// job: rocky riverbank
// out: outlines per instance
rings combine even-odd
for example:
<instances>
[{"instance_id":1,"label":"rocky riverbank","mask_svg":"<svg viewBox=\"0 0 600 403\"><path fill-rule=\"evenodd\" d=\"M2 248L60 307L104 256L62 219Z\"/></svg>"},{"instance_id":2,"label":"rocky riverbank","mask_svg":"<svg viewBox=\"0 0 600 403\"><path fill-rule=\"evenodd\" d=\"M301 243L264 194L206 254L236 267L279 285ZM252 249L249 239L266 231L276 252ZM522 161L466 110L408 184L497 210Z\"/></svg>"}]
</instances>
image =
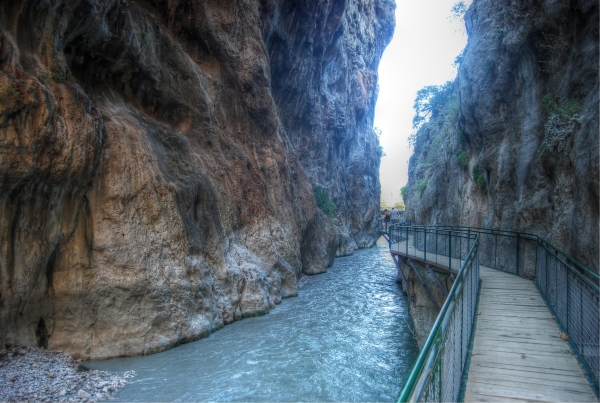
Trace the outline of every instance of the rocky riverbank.
<instances>
[{"instance_id":1,"label":"rocky riverbank","mask_svg":"<svg viewBox=\"0 0 600 403\"><path fill-rule=\"evenodd\" d=\"M81 360L77 360L67 354L60 351L53 351L29 347L17 347L0 351L0 402L32 401L37 402L90 402L107 399L114 391L129 384L128 379L133 376L133 372L126 372L120 376L102 371L84 371L80 366Z\"/></svg>"}]
</instances>

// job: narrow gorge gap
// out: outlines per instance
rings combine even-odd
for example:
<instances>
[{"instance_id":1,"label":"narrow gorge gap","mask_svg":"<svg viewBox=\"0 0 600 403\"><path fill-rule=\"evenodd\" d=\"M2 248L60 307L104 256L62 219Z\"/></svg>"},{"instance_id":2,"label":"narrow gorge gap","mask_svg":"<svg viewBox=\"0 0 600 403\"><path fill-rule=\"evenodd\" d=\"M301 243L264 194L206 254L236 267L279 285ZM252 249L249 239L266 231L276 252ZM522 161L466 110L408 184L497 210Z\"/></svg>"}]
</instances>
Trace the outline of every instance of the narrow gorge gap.
<instances>
[{"instance_id":1,"label":"narrow gorge gap","mask_svg":"<svg viewBox=\"0 0 600 403\"><path fill-rule=\"evenodd\" d=\"M584 262L597 275L600 244L598 237L598 3L593 1L506 0L428 0L396 3L392 0L205 0L199 8L194 1L94 0L57 0L52 8L44 0L31 0L24 6L12 1L0 4L0 35L4 51L0 72L0 343L13 352L0 352L0 401L108 399L133 376L134 384L117 393L116 399L231 401L237 400L360 401L394 401L415 357L416 345L425 339L453 277L437 276L435 267L415 266L399 288L394 281L397 274L387 248L399 239L386 227L387 246L377 230L380 209L395 207L393 224L442 225L537 233L565 251L568 262ZM54 349L84 360L152 354L148 356L110 360L111 369L140 368L139 375L123 374L111 389L79 385L81 378L66 376L65 393L51 370L8 373L34 356L63 360L65 375L74 362ZM586 308L590 329L597 329L598 296ZM517 249L502 258L515 263L538 254ZM37 374L37 391L25 390L22 380ZM592 351L598 350L597 334L590 334ZM423 302L432 309L412 310ZM598 368L597 356L592 357L591 368Z\"/></svg>"}]
</instances>

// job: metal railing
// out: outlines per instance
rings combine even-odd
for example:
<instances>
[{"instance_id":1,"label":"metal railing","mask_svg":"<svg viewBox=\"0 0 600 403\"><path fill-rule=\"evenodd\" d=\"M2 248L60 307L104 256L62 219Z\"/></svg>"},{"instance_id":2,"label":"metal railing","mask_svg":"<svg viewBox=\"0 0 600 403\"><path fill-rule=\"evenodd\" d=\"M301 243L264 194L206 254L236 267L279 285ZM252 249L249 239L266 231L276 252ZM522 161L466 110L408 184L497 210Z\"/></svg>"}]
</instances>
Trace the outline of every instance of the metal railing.
<instances>
[{"instance_id":1,"label":"metal railing","mask_svg":"<svg viewBox=\"0 0 600 403\"><path fill-rule=\"evenodd\" d=\"M377 220L377 224L378 230L382 232L387 231L387 229L385 225L384 219L382 218L378 218ZM388 226L389 228L389 223Z\"/></svg>"},{"instance_id":2,"label":"metal railing","mask_svg":"<svg viewBox=\"0 0 600 403\"><path fill-rule=\"evenodd\" d=\"M574 266L567 261L573 260L561 252L557 250L545 240L539 238L537 252L537 266L535 274L536 285L556 319L558 325L567 336L571 348L586 371L586 375L591 382L597 395L600 382L599 368L600 360L600 290L598 274L578 265Z\"/></svg>"},{"instance_id":3,"label":"metal railing","mask_svg":"<svg viewBox=\"0 0 600 403\"><path fill-rule=\"evenodd\" d=\"M463 231L469 233L475 233L479 235L480 246L479 251L480 264L492 268L529 278L533 278L536 270L537 248L537 236L529 233L515 232L500 230L494 230L471 227L441 226L436 228L450 229L457 231Z\"/></svg>"},{"instance_id":4,"label":"metal railing","mask_svg":"<svg viewBox=\"0 0 600 403\"><path fill-rule=\"evenodd\" d=\"M533 234L526 233L468 227L444 227L412 227L412 233L417 234L425 232L430 235L421 239L417 236L415 245L422 246L423 252L436 253L432 248L436 247L440 250L436 242L431 239L435 230L450 230L458 233L477 234L478 238L477 254L481 265L508 272L533 280L553 315L560 329L567 336L570 347L582 366L591 385L597 395L600 382L600 276L555 247L542 238ZM396 245L406 247L410 242L392 244L393 236L391 234L390 245L392 251ZM408 249L398 252L407 253Z\"/></svg>"},{"instance_id":5,"label":"metal railing","mask_svg":"<svg viewBox=\"0 0 600 403\"><path fill-rule=\"evenodd\" d=\"M389 239L391 251L400 252L431 263L457 271L460 269L470 250L476 237L475 233L471 234L465 231L439 228L400 226L392 226L389 230Z\"/></svg>"},{"instance_id":6,"label":"metal railing","mask_svg":"<svg viewBox=\"0 0 600 403\"><path fill-rule=\"evenodd\" d=\"M378 230L382 232L386 231L393 226L404 226L411 225L411 221L407 220L402 217L397 221L390 221L386 229L384 218L377 218L377 226Z\"/></svg>"},{"instance_id":7,"label":"metal railing","mask_svg":"<svg viewBox=\"0 0 600 403\"><path fill-rule=\"evenodd\" d=\"M426 341L401 391L398 401L457 401L467 360L468 347L472 332L479 286L478 234L434 228L430 229L419 227L394 227L390 232L390 243L409 256L431 263L438 263L438 256L446 256L446 262L462 263L453 285Z\"/></svg>"},{"instance_id":8,"label":"metal railing","mask_svg":"<svg viewBox=\"0 0 600 403\"><path fill-rule=\"evenodd\" d=\"M557 324L569 339L569 345L585 371L593 389L598 396L600 381L600 276L542 238L534 234L469 227L441 227L449 229L478 233L480 241L480 264L496 269L506 271L533 280L553 315L555 316Z\"/></svg>"}]
</instances>

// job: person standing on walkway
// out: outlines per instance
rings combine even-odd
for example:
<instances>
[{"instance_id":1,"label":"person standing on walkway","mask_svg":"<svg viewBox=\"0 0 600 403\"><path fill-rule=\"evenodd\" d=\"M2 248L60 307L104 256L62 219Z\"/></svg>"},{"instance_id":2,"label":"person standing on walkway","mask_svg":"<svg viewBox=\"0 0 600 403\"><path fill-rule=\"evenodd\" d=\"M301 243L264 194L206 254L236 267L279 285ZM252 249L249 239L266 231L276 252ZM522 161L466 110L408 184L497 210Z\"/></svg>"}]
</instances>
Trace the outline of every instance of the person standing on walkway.
<instances>
[{"instance_id":1,"label":"person standing on walkway","mask_svg":"<svg viewBox=\"0 0 600 403\"><path fill-rule=\"evenodd\" d=\"M386 233L388 231L388 227L390 223L391 217L391 216L390 212L386 209L384 211L384 219L385 229Z\"/></svg>"},{"instance_id":2,"label":"person standing on walkway","mask_svg":"<svg viewBox=\"0 0 600 403\"><path fill-rule=\"evenodd\" d=\"M391 224L398 224L399 222L400 213L399 210L395 209L395 207L393 207L391 211Z\"/></svg>"}]
</instances>

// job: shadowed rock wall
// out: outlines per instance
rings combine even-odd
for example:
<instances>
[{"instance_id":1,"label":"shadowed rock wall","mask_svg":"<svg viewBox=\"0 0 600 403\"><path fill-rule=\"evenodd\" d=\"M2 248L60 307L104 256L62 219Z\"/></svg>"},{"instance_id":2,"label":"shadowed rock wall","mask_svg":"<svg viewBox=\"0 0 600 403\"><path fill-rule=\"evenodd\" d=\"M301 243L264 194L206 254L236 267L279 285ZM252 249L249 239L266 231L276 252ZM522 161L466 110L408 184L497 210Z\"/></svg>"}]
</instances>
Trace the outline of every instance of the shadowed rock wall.
<instances>
[{"instance_id":1,"label":"shadowed rock wall","mask_svg":"<svg viewBox=\"0 0 600 403\"><path fill-rule=\"evenodd\" d=\"M393 32L393 2L380 0L328 1L193 1L111 0L41 1L0 1L0 345L38 345L94 358L151 353L199 338L235 320L268 312L284 298L297 295L297 280L302 273L324 272L335 256L374 244L375 214L379 206L378 141L371 127L377 91L377 63ZM312 186L321 185L337 205L337 216L331 220L316 207Z\"/></svg>"},{"instance_id":2,"label":"shadowed rock wall","mask_svg":"<svg viewBox=\"0 0 600 403\"><path fill-rule=\"evenodd\" d=\"M400 259L398 270L402 270L403 276L399 271L397 275L397 281L405 294L408 296L409 308L413 326L412 325L411 331L420 348L422 348L430 333L442 307L446 300L446 294L452 287L454 283L454 279L448 274L442 273L436 273L418 263L413 261L414 268L419 270L420 275L440 309L436 307L428 293L413 269L409 265L404 264L404 260ZM445 293L440 287L440 283L444 287ZM437 276L437 281L433 276ZM405 277L406 282L402 281Z\"/></svg>"},{"instance_id":3,"label":"shadowed rock wall","mask_svg":"<svg viewBox=\"0 0 600 403\"><path fill-rule=\"evenodd\" d=\"M409 169L409 195L407 199L407 217L421 224L467 225L535 233L542 236L592 269L598 271L599 242L598 233L599 212L598 39L598 2L583 0L569 2L549 1L507 1L475 0L465 17L469 38L451 95L439 114L420 129Z\"/></svg>"}]
</instances>

